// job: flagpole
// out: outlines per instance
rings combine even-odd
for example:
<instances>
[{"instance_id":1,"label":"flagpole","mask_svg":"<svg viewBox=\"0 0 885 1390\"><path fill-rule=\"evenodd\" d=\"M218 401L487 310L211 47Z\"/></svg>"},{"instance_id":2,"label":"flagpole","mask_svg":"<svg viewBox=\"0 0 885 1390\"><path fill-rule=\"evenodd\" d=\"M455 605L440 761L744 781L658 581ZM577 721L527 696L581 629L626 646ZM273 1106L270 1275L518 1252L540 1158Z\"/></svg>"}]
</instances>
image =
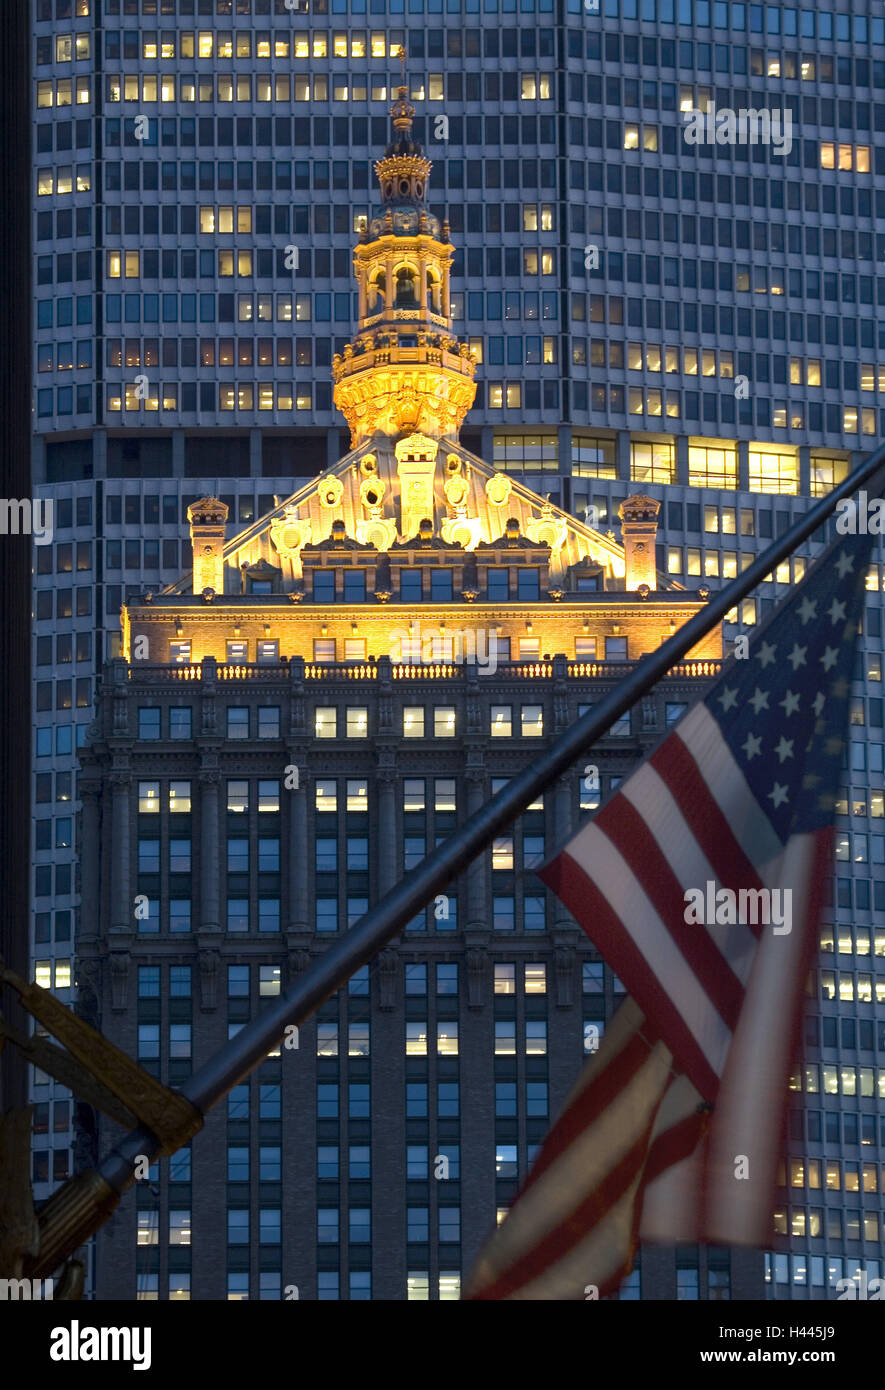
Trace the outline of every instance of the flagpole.
<instances>
[{"instance_id":1,"label":"flagpole","mask_svg":"<svg viewBox=\"0 0 885 1390\"><path fill-rule=\"evenodd\" d=\"M204 1115L283 1041L287 1027L304 1023L319 1005L377 953L551 783L583 754L772 570L836 511L837 504L882 471L885 484L885 446L881 447L760 554L745 571L711 599L655 652L645 655L621 682L581 717L401 881L351 929L325 951L277 1000L246 1026L187 1080L180 1092ZM136 1158L153 1159L161 1150L160 1139L142 1127L130 1133L93 1171L76 1176L54 1193L39 1212L40 1252L24 1270L31 1277L47 1276L106 1220L122 1194L134 1181Z\"/></svg>"}]
</instances>

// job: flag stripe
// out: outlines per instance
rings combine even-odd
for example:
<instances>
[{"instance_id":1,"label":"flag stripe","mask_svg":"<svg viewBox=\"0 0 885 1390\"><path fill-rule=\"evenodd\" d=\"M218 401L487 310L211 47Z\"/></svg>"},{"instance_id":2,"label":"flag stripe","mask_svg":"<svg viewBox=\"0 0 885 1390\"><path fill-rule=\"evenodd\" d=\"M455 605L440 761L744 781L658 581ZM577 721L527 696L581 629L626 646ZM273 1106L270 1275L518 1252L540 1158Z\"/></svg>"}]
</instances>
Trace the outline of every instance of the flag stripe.
<instances>
[{"instance_id":1,"label":"flag stripe","mask_svg":"<svg viewBox=\"0 0 885 1390\"><path fill-rule=\"evenodd\" d=\"M631 1241L632 1194L625 1209L625 1221L611 1223L609 1213L601 1209L598 1224L605 1226L591 1252L586 1240L594 1234L586 1228L586 1211L583 1218L585 1230L573 1230L574 1210L588 1194L598 1188L639 1140L646 1136L671 1083L671 1053L657 1041L631 1076L619 1078L608 1103L552 1164L546 1164L533 1183L525 1186L503 1225L497 1228L492 1239L495 1251L493 1266L485 1266L482 1257L471 1281L478 1289L507 1270L517 1266L537 1242L555 1231L563 1260L580 1247L592 1253L594 1282L599 1285L604 1266L611 1262L616 1283ZM584 1069L584 1076L596 1077L610 1070L643 1031L644 1018L633 1000L623 1002L605 1035L600 1052ZM536 1296L524 1288L521 1297ZM618 1250L610 1249L613 1240Z\"/></svg>"},{"instance_id":2,"label":"flag stripe","mask_svg":"<svg viewBox=\"0 0 885 1390\"><path fill-rule=\"evenodd\" d=\"M716 722L703 705L698 705L683 719L671 738L666 739L648 759L672 789L695 835L713 865L720 884L761 887L765 867L782 851L782 845L767 821L759 813L759 805L722 736Z\"/></svg>"},{"instance_id":3,"label":"flag stripe","mask_svg":"<svg viewBox=\"0 0 885 1390\"><path fill-rule=\"evenodd\" d=\"M552 863L539 871L539 876L561 899L580 922L593 922L593 940L619 977L632 979L632 994L644 1014L655 1019L659 1033L672 1053L681 1056L682 1066L704 1098L712 1101L718 1088L719 1073L727 1048L729 1031L705 1000L694 977L687 978L684 965L659 918L641 888L625 902L627 881L636 882L620 855L592 821ZM645 955L610 904L613 899L623 903L633 921L653 916L657 924L653 957ZM597 881L590 879L573 852L585 857L585 843L596 835L604 843L592 857ZM674 1003L675 990L668 990L663 980L678 988L680 998ZM689 1018L702 1036L697 1037Z\"/></svg>"},{"instance_id":4,"label":"flag stripe","mask_svg":"<svg viewBox=\"0 0 885 1390\"><path fill-rule=\"evenodd\" d=\"M527 1282L540 1276L568 1250L584 1238L635 1183L647 1151L651 1126L649 1122L633 1145L599 1183L594 1186L562 1225L556 1227L532 1246L520 1259L517 1265L500 1275L495 1281L478 1291L473 1297L480 1300L506 1299Z\"/></svg>"},{"instance_id":5,"label":"flag stripe","mask_svg":"<svg viewBox=\"0 0 885 1390\"><path fill-rule=\"evenodd\" d=\"M717 1114L716 1144L712 1146L708 1166L711 1177L703 1223L713 1238L764 1241L768 1234L766 1207L774 1197L780 1135L778 1127L761 1123L762 1115L782 1115L790 1068L798 1050L802 994L812 953L817 945L817 922L825 875L830 871L832 831L828 829L791 837L784 859L783 881L791 886L794 917L789 932L778 936L766 930L754 964L751 985L725 1069ZM765 1194L761 1202L747 1181L734 1184L733 1165L736 1154L748 1156L752 1184ZM745 1080L754 1077L752 1088Z\"/></svg>"},{"instance_id":6,"label":"flag stripe","mask_svg":"<svg viewBox=\"0 0 885 1390\"><path fill-rule=\"evenodd\" d=\"M683 889L648 826L628 799L624 798L616 808L609 806L599 813L594 822L617 848L655 906L665 927L688 967L697 978L705 993L723 1020L733 1029L739 1013L744 989L708 933L685 921L686 902Z\"/></svg>"},{"instance_id":7,"label":"flag stripe","mask_svg":"<svg viewBox=\"0 0 885 1390\"><path fill-rule=\"evenodd\" d=\"M659 844L661 854L684 890L706 884L717 879L716 873L686 820L682 808L657 772L646 762L628 781L622 789L624 796L641 816ZM756 936L744 923L724 924L707 922L706 929L737 980L746 985L756 945Z\"/></svg>"},{"instance_id":8,"label":"flag stripe","mask_svg":"<svg viewBox=\"0 0 885 1390\"><path fill-rule=\"evenodd\" d=\"M523 1194L531 1188L563 1152L567 1150L586 1128L601 1116L617 1096L632 1080L650 1055L651 1048L646 1040L635 1034L618 1055L596 1076L591 1068L589 1083L556 1122L522 1189Z\"/></svg>"}]
</instances>

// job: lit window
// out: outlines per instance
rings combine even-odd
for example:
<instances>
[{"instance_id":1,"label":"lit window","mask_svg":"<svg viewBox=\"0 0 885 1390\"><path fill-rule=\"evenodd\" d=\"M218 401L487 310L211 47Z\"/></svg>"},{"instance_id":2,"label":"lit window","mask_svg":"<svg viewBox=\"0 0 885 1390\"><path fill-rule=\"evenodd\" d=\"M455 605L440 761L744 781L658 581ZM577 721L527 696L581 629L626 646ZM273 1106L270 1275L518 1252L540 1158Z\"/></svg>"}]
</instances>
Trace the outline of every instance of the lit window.
<instances>
[{"instance_id":1,"label":"lit window","mask_svg":"<svg viewBox=\"0 0 885 1390\"><path fill-rule=\"evenodd\" d=\"M512 737L512 708L508 705L492 705L490 712L490 734L494 737Z\"/></svg>"},{"instance_id":2,"label":"lit window","mask_svg":"<svg viewBox=\"0 0 885 1390\"><path fill-rule=\"evenodd\" d=\"M637 482L669 484L675 480L675 445L671 443L662 443L633 441L631 445L631 480Z\"/></svg>"},{"instance_id":3,"label":"lit window","mask_svg":"<svg viewBox=\"0 0 885 1390\"><path fill-rule=\"evenodd\" d=\"M403 710L403 736L407 738L424 738L424 707L410 707Z\"/></svg>"},{"instance_id":4,"label":"lit window","mask_svg":"<svg viewBox=\"0 0 885 1390\"><path fill-rule=\"evenodd\" d=\"M699 443L689 440L689 485L703 487L736 489L738 484L737 451L736 446L731 442L714 445Z\"/></svg>"},{"instance_id":5,"label":"lit window","mask_svg":"<svg viewBox=\"0 0 885 1390\"><path fill-rule=\"evenodd\" d=\"M798 493L798 449L788 451L751 444L749 450L749 487L751 491L770 493L794 495Z\"/></svg>"},{"instance_id":6,"label":"lit window","mask_svg":"<svg viewBox=\"0 0 885 1390\"><path fill-rule=\"evenodd\" d=\"M521 737L539 737L543 735L543 707L539 705L522 705L521 710Z\"/></svg>"},{"instance_id":7,"label":"lit window","mask_svg":"<svg viewBox=\"0 0 885 1390\"><path fill-rule=\"evenodd\" d=\"M346 711L346 737L351 738L366 738L368 734L368 713L366 707L348 707Z\"/></svg>"},{"instance_id":8,"label":"lit window","mask_svg":"<svg viewBox=\"0 0 885 1390\"><path fill-rule=\"evenodd\" d=\"M335 738L337 734L337 710L333 708L316 708L315 713L315 737L320 738Z\"/></svg>"},{"instance_id":9,"label":"lit window","mask_svg":"<svg viewBox=\"0 0 885 1390\"><path fill-rule=\"evenodd\" d=\"M456 716L455 709L451 707L434 707L434 737L454 737L456 730Z\"/></svg>"},{"instance_id":10,"label":"lit window","mask_svg":"<svg viewBox=\"0 0 885 1390\"><path fill-rule=\"evenodd\" d=\"M513 840L512 836L497 837L493 842L492 851L492 870L508 870L513 868Z\"/></svg>"},{"instance_id":11,"label":"lit window","mask_svg":"<svg viewBox=\"0 0 885 1390\"><path fill-rule=\"evenodd\" d=\"M526 994L546 994L546 964L542 963L526 963L524 969L524 988Z\"/></svg>"}]
</instances>

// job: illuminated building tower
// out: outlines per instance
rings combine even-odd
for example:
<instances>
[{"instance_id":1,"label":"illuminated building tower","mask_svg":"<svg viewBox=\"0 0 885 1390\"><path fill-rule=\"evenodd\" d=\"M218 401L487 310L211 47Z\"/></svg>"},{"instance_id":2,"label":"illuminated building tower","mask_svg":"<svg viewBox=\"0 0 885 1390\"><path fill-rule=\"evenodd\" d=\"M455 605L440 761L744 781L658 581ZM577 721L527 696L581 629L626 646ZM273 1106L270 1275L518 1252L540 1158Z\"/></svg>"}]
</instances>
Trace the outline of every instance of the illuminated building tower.
<instances>
[{"instance_id":1,"label":"illuminated building tower","mask_svg":"<svg viewBox=\"0 0 885 1390\"><path fill-rule=\"evenodd\" d=\"M473 359L467 346L452 336L450 313L450 272L454 248L449 242L448 222L441 227L426 203L431 164L412 137L413 108L404 86L392 108L394 138L375 167L383 202L374 210L353 256L359 291L358 339L333 357L334 402L350 424L352 448L377 434L393 438L415 429L434 438L455 437L475 395Z\"/></svg>"}]
</instances>

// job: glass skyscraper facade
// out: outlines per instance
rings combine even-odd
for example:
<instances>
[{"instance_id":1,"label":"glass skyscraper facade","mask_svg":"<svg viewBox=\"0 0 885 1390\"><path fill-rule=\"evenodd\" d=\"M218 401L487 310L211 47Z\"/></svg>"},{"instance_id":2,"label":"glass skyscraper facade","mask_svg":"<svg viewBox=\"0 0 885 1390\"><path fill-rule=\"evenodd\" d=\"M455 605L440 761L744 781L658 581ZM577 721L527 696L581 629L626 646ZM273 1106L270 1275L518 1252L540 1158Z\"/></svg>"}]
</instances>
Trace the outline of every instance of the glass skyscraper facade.
<instances>
[{"instance_id":1,"label":"glass skyscraper facade","mask_svg":"<svg viewBox=\"0 0 885 1390\"><path fill-rule=\"evenodd\" d=\"M885 19L855 7L759 5L701 0L360 0L286 4L281 0L34 0L35 468L39 491L55 498L54 544L35 547L35 720L34 971L67 998L78 932L76 754L92 716L96 665L118 653L119 607L129 585L168 585L190 564L186 506L210 492L246 525L346 451L346 431L332 404L331 363L357 320L351 249L372 204L372 162L387 141L401 45L417 135L434 163L430 209L452 227L452 327L477 355L477 397L461 439L484 459L606 531L632 484L660 501L659 565L688 588L720 586L885 434L885 272L885 193L875 187L885 163ZM839 816L835 897L812 981L806 1055L790 1115L789 1152L767 1267L772 1297L824 1298L860 1266L879 1274L885 1179L885 972L885 809L883 805L882 598L885 556L872 565ZM39 1197L69 1171L71 1099L59 1086L38 1080L34 1177ZM779 111L788 144L688 143L688 116L708 112ZM820 546L811 543L731 616L729 641L760 619ZM680 1289L688 1298L698 1291L689 1262Z\"/></svg>"}]
</instances>

